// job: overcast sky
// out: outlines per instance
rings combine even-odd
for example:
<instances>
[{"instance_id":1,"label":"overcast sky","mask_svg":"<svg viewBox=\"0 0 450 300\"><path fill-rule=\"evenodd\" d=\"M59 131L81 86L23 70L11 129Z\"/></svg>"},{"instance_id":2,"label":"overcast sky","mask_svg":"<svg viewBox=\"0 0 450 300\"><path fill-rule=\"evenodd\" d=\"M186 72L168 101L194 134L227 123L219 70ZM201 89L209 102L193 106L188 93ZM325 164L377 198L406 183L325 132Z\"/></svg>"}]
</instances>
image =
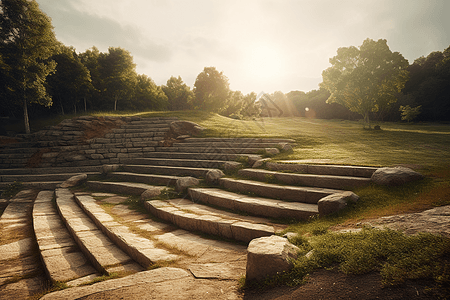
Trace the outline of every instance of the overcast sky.
<instances>
[{"instance_id":1,"label":"overcast sky","mask_svg":"<svg viewBox=\"0 0 450 300\"><path fill-rule=\"evenodd\" d=\"M170 76L180 76L192 88L198 74L206 67L212 66L223 72L229 79L231 89L249 93L301 90L306 92L318 88L323 70L329 67L329 58L335 56L338 47L360 46L367 37L375 40L386 39L391 50L400 52L411 63L418 57L427 55L433 51L442 51L450 45L450 0L219 0L37 0L41 8L51 19L58 40L80 52L95 46L102 52L107 52L109 47L121 47L131 52L139 74L146 74L159 85L166 83Z\"/></svg>"}]
</instances>

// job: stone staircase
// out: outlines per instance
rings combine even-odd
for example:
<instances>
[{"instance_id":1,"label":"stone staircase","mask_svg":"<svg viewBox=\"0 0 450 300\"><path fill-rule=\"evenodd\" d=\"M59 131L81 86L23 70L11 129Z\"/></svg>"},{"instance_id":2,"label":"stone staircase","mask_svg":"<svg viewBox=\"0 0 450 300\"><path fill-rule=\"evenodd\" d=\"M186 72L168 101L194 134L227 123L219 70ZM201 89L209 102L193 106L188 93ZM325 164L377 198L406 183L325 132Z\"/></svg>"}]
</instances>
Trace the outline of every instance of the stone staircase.
<instances>
[{"instance_id":1,"label":"stone staircase","mask_svg":"<svg viewBox=\"0 0 450 300\"><path fill-rule=\"evenodd\" d=\"M252 168L253 163L275 149L286 149L286 145L292 145L296 142L288 139L216 138L194 138L182 136L177 139L169 139L170 123L177 120L173 118L107 118L79 117L27 138L31 141L0 146L0 189L7 189L12 182L21 182L26 189L40 191L30 202L34 203L31 216L34 235L29 237L36 241L42 264L49 279L54 282L63 282L70 286L77 286L103 275L139 273L154 267L174 263L184 266L197 278L203 278L194 262L201 261L200 257L216 253L216 258L208 258L215 263L226 264L226 272L215 272L220 280L232 270L240 270L240 274L227 275L227 279L238 279L245 271L245 259L234 265L229 265L228 257L245 257L245 247L239 243L248 243L254 238L281 233L286 227L287 220L305 220L318 214L318 201L326 196L369 184L371 174L377 169L361 167L264 162L265 169ZM120 198L128 204L131 195L139 196L150 188L164 192L158 198L144 201L145 213L131 210L125 205L112 199ZM83 189L69 190L58 186L64 181L77 174L87 174L87 181ZM175 192L174 188L178 180L188 176L200 179L202 185L190 187L183 193ZM216 184L206 183L207 172L218 169L234 175L220 178ZM0 283L0 298L5 294L9 284ZM105 172L104 165L116 165L117 170ZM226 252L223 263L216 259ZM4 213L0 218L0 232L3 225ZM248 163L239 166L237 161ZM200 269L209 268L205 263ZM206 249L200 255L199 249ZM216 241L217 236L224 241Z\"/></svg>"}]
</instances>

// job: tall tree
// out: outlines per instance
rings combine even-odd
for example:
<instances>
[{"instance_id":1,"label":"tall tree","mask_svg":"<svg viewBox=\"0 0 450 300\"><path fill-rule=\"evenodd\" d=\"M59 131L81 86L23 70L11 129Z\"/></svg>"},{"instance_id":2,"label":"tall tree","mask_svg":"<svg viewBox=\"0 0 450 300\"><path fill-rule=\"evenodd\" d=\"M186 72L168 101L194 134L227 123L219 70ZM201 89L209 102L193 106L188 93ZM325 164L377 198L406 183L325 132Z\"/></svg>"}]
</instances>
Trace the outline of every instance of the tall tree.
<instances>
[{"instance_id":1,"label":"tall tree","mask_svg":"<svg viewBox=\"0 0 450 300\"><path fill-rule=\"evenodd\" d=\"M89 70L85 67L78 57L74 48L61 45L60 48L60 52L51 58L57 62L56 72L48 77L47 79L50 89L50 93L52 94L54 101L58 103L62 114L64 115L64 106L68 106L74 109L74 113L76 113L76 105L92 87Z\"/></svg>"},{"instance_id":2,"label":"tall tree","mask_svg":"<svg viewBox=\"0 0 450 300\"><path fill-rule=\"evenodd\" d=\"M329 60L332 66L322 72L323 81L320 86L328 90L331 94L327 101L329 103L336 102L363 116L364 120L364 128L367 124L370 127L369 113L378 111L382 107L388 106L397 101L396 96L403 88L408 78L408 62L399 52L391 52L387 44L387 40L382 39L375 41L367 38L359 48L353 47L355 46L339 48L336 56Z\"/></svg>"},{"instance_id":3,"label":"tall tree","mask_svg":"<svg viewBox=\"0 0 450 300\"><path fill-rule=\"evenodd\" d=\"M56 67L56 63L48 59L56 52L57 44L50 18L41 11L36 1L22 0L1 0L0 5L0 55L3 61L3 65L5 77L1 84L2 94L8 94L9 101L15 101L22 106L24 115L24 124L26 133L30 133L30 129L28 113L28 103L37 103L47 106L52 106L52 99L48 94L44 84L46 79L49 74L53 73Z\"/></svg>"},{"instance_id":4,"label":"tall tree","mask_svg":"<svg viewBox=\"0 0 450 300\"><path fill-rule=\"evenodd\" d=\"M112 99L114 111L117 111L117 104L119 100L130 100L133 94L135 86L137 82L137 74L135 68L136 66L133 61L133 57L131 56L130 52L119 47L118 48L110 47L108 53L101 53L99 59L100 73L103 78L104 84L104 91L106 94L108 99Z\"/></svg>"},{"instance_id":5,"label":"tall tree","mask_svg":"<svg viewBox=\"0 0 450 300\"><path fill-rule=\"evenodd\" d=\"M131 103L133 109L142 110L146 109L155 110L162 110L167 108L168 103L168 99L166 95L160 86L156 85L154 81L146 75L142 74L143 75L137 75L137 83L135 88L134 97Z\"/></svg>"},{"instance_id":6,"label":"tall tree","mask_svg":"<svg viewBox=\"0 0 450 300\"><path fill-rule=\"evenodd\" d=\"M167 81L166 85L163 85L162 88L168 99L168 109L172 111L181 110L187 110L192 108L192 104L194 96L193 92L188 85L185 84L180 76L176 77L172 76Z\"/></svg>"},{"instance_id":7,"label":"tall tree","mask_svg":"<svg viewBox=\"0 0 450 300\"><path fill-rule=\"evenodd\" d=\"M196 109L213 112L219 112L226 107L230 91L228 79L223 73L218 71L215 67L205 67L203 71L197 76L194 86L194 92L195 96L194 101L194 109Z\"/></svg>"}]
</instances>

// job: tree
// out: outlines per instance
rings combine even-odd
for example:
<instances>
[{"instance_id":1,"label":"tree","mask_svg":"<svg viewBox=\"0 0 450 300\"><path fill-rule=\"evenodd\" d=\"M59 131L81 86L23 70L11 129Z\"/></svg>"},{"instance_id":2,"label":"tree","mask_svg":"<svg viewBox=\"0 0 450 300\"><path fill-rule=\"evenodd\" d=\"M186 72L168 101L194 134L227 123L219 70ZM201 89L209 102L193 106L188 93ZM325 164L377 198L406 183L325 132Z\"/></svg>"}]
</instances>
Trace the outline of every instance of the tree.
<instances>
[{"instance_id":1,"label":"tree","mask_svg":"<svg viewBox=\"0 0 450 300\"><path fill-rule=\"evenodd\" d=\"M167 81L166 85L163 85L162 88L168 99L168 109L172 111L179 110L187 110L192 108L192 103L194 98L194 94L190 87L185 84L179 75L178 78L171 76Z\"/></svg>"},{"instance_id":2,"label":"tree","mask_svg":"<svg viewBox=\"0 0 450 300\"><path fill-rule=\"evenodd\" d=\"M24 124L26 133L30 133L30 129L28 113L28 103L37 103L47 106L52 106L52 99L48 94L44 84L47 76L54 72L57 63L48 59L56 52L57 44L50 18L41 11L36 1L20 0L1 0L0 5L0 55L3 61L2 72L4 76L1 86L2 92L0 93L7 96L8 101L14 101L22 106L24 117Z\"/></svg>"},{"instance_id":3,"label":"tree","mask_svg":"<svg viewBox=\"0 0 450 300\"><path fill-rule=\"evenodd\" d=\"M203 71L197 76L194 86L194 92L195 96L194 101L194 109L203 110L213 112L219 112L226 107L230 91L228 79L222 72L218 72L215 67L205 67Z\"/></svg>"},{"instance_id":4,"label":"tree","mask_svg":"<svg viewBox=\"0 0 450 300\"><path fill-rule=\"evenodd\" d=\"M382 107L384 108L396 102L396 96L403 88L408 78L408 62L399 52L391 52L387 44L387 41L383 39L376 41L370 39L366 39L358 50L355 46L339 48L336 56L330 59L332 66L322 72L323 82L319 85L328 90L331 94L326 103L331 103L335 102L343 105L352 111L362 115L364 119L364 128L367 124L370 127L369 113L378 111Z\"/></svg>"},{"instance_id":5,"label":"tree","mask_svg":"<svg viewBox=\"0 0 450 300\"><path fill-rule=\"evenodd\" d=\"M115 112L117 109L117 104L119 100L131 99L137 80L137 74L135 70L136 65L134 64L133 59L129 51L119 48L110 47L108 53L100 53L99 59L100 73L104 82L104 88L103 92L105 92L108 99L112 100L114 104L113 107Z\"/></svg>"},{"instance_id":6,"label":"tree","mask_svg":"<svg viewBox=\"0 0 450 300\"><path fill-rule=\"evenodd\" d=\"M166 108L168 104L168 99L161 87L156 85L153 80L146 75L137 75L137 82L134 93L135 97L131 103L133 109L144 110L144 109L157 110L162 110Z\"/></svg>"},{"instance_id":7,"label":"tree","mask_svg":"<svg viewBox=\"0 0 450 300\"><path fill-rule=\"evenodd\" d=\"M421 110L421 106L416 106L418 107L413 108L408 105L404 106L400 106L399 110L401 113L401 118L402 120L406 120L408 123L414 119L420 114Z\"/></svg>"},{"instance_id":8,"label":"tree","mask_svg":"<svg viewBox=\"0 0 450 300\"><path fill-rule=\"evenodd\" d=\"M92 87L89 70L85 67L78 57L74 48L61 45L60 48L60 52L52 57L53 60L57 62L56 72L47 78L47 82L50 87L50 92L55 100L58 102L62 113L64 116L64 106L68 106L73 107L75 114L76 112L76 106L79 101Z\"/></svg>"}]
</instances>

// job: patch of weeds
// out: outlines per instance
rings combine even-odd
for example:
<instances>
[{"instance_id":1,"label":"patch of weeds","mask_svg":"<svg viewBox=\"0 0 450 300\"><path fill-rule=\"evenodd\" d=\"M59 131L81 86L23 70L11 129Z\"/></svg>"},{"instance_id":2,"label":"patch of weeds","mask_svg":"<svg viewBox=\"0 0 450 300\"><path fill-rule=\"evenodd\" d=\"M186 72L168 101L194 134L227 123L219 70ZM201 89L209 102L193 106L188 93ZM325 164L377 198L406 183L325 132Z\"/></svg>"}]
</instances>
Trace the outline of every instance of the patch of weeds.
<instances>
[{"instance_id":1,"label":"patch of weeds","mask_svg":"<svg viewBox=\"0 0 450 300\"><path fill-rule=\"evenodd\" d=\"M328 231L329 226L323 224L319 224L321 225L318 225L314 228L312 229L311 234L315 236L322 235L326 234Z\"/></svg>"},{"instance_id":2,"label":"patch of weeds","mask_svg":"<svg viewBox=\"0 0 450 300\"><path fill-rule=\"evenodd\" d=\"M108 280L113 279L121 278L132 274L136 272L128 271L129 272L123 271L121 271L123 272L113 272L108 275L103 275L95 278L90 281L80 284L79 286L83 286L92 285L96 283Z\"/></svg>"},{"instance_id":3,"label":"patch of weeds","mask_svg":"<svg viewBox=\"0 0 450 300\"><path fill-rule=\"evenodd\" d=\"M13 183L8 185L5 189L2 194L2 197L9 199L13 197L24 188L23 184L20 182L14 181Z\"/></svg>"},{"instance_id":4,"label":"patch of weeds","mask_svg":"<svg viewBox=\"0 0 450 300\"><path fill-rule=\"evenodd\" d=\"M240 156L238 157L237 157L235 161L241 163L243 167L243 168L247 168L251 165L249 165L249 160L248 156Z\"/></svg>"}]
</instances>

